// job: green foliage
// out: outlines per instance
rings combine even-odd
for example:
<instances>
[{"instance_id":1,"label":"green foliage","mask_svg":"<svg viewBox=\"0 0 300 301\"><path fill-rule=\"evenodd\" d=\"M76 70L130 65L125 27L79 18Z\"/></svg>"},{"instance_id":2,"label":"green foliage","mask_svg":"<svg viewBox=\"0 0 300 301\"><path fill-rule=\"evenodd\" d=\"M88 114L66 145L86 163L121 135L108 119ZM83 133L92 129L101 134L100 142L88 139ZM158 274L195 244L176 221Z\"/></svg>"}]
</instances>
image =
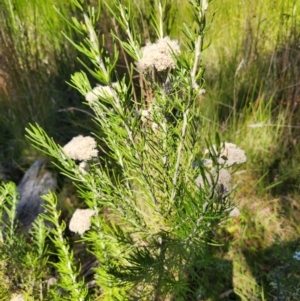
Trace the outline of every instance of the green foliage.
<instances>
[{"instance_id":1,"label":"green foliage","mask_svg":"<svg viewBox=\"0 0 300 301\"><path fill-rule=\"evenodd\" d=\"M48 258L46 254L47 250L46 243L46 238L49 230L45 227L43 219L40 217L36 219L33 225L29 236L27 237L22 233L18 231L18 227L16 219L16 206L18 199L16 187L12 182L7 184L2 184L0 188L1 214L2 218L1 227L1 246L0 251L1 273L3 281L0 290L0 298L7 300L12 292L17 293L21 293L29 298L26 300L34 300L34 297L42 296L46 293L45 276L49 275Z\"/></svg>"},{"instance_id":2,"label":"green foliage","mask_svg":"<svg viewBox=\"0 0 300 301\"><path fill-rule=\"evenodd\" d=\"M83 281L78 281L78 272L73 259L74 255L72 250L69 250L69 246L64 236L64 231L66 226L64 222L60 223L59 218L59 212L57 206L57 202L56 197L50 193L44 197L46 201L45 210L50 214L44 215L45 220L49 221L52 225L51 234L52 234L51 239L53 243L55 248L55 252L58 258L58 262L53 264L57 269L60 276L58 281L57 286L63 289L64 297L57 295L61 298L64 298L64 300L80 300L78 301L86 300L87 291L84 285Z\"/></svg>"},{"instance_id":3,"label":"green foliage","mask_svg":"<svg viewBox=\"0 0 300 301\"><path fill-rule=\"evenodd\" d=\"M212 233L231 210L230 190L218 181L229 157L229 153L222 157L225 163L219 163L223 146L217 134L216 146L200 144L205 134L201 131L200 112L198 108L198 99L202 92L204 70L201 59L204 37L209 27L206 23L207 2L198 0L190 3L197 26L193 28L185 25L185 34L188 40L187 49L177 50L176 42L164 39L161 12L153 23L158 36L157 46L165 48L166 61L158 65L147 65L146 54L147 48L142 49L135 33L131 32L130 11L118 4L118 12L111 11L128 37L126 43L119 39L122 48L137 62L130 67L132 77L134 72L138 72L142 84L139 98L133 97L133 81L126 82L126 76L113 83L113 78L119 78L114 69L119 53L108 55L100 45L94 27L98 14L92 7L84 11L84 23L72 18L72 24L83 36L83 41L78 44L73 42L74 46L91 60L93 68L85 66L88 71L101 84L91 91L88 76L82 71L72 76L72 84L85 96L89 106L95 114L95 121L101 131L98 137L99 145L105 145L104 156L84 162L89 168L85 170L73 160L87 161L74 154L77 148L85 148L81 137L81 145L75 146L75 139L62 148L53 141L39 125L32 125L27 130L28 136L35 146L55 158L64 174L76 181L81 195L90 209L95 213L92 229L82 238L101 266L95 270L95 279L102 292L100 298L104 300L123 300L132 299L145 300L166 298L171 295L178 300L185 300L188 294L196 294L198 287L190 286L189 275L193 274L193 280L197 279L197 274L193 273L195 265L205 261L202 251L207 243L212 243ZM54 227L54 244L57 249L59 262L55 265L62 275L70 274L70 278L59 284L65 289L70 288L79 293L81 285L74 282L78 274L72 267L72 254L62 237L63 227L59 225L53 201L47 197L48 203L46 207ZM200 158L205 155L201 147L209 147L208 157L213 161L213 167L205 167ZM200 175L202 181L198 184L194 183ZM80 8L80 3L74 1L75 5ZM73 144L74 150L67 151ZM86 148L85 155L91 150ZM118 37L117 31L113 36Z\"/></svg>"}]
</instances>

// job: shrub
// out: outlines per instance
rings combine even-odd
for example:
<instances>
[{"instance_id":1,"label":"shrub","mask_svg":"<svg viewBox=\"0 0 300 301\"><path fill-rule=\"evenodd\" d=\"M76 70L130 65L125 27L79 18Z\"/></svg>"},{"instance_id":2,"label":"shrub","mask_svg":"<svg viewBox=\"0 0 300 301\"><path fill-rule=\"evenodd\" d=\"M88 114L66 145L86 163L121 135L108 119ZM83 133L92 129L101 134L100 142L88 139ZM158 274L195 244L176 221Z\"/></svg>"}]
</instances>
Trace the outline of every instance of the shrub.
<instances>
[{"instance_id":1,"label":"shrub","mask_svg":"<svg viewBox=\"0 0 300 301\"><path fill-rule=\"evenodd\" d=\"M203 40L210 25L206 17L209 1L201 0L191 0L190 5L194 18L193 25L183 24L183 31L187 42L181 45L178 41L164 35L162 5L158 3L158 18L152 23L158 38L143 47L132 28L130 11L119 3L117 12L109 8L120 28L127 36L126 40L119 38L117 32L112 33L113 38L135 62L129 68L130 73L122 77L115 70L119 52L106 53L100 44L94 27L100 14L92 7L84 9L79 1L73 0L74 5L83 12L83 20L72 19L74 28L84 36L80 44L70 40L77 50L88 57L94 68L86 67L88 71L99 83L96 87L92 87L84 70L71 76L71 85L82 93L94 114L94 120L100 129L90 137L79 135L62 148L37 124L27 127L28 137L36 147L51 156L64 175L72 179L78 187L78 192L85 202L85 208L77 209L72 218L69 229L79 234L79 240L94 257L97 264L93 271L92 285L97 289L91 290L75 257L75 250L65 236L65 222L61 221L55 194L50 193L44 197L46 203L43 218L53 225L49 230L55 259L52 264L58 273L57 282L50 290L51 300L84 300L91 296L104 300L179 300L196 299L202 289L199 271L211 262L205 248L213 242L213 233L219 228L222 221L227 218L233 208L231 174L236 171L236 166L246 161L245 153L232 143L222 143L218 134L204 132L199 103L204 92L204 68L201 57L204 46ZM134 75L139 75L140 86L133 85ZM45 226L39 224L38 230L46 231ZM25 293L35 295L26 288ZM215 143L210 141L215 136Z\"/></svg>"}]
</instances>

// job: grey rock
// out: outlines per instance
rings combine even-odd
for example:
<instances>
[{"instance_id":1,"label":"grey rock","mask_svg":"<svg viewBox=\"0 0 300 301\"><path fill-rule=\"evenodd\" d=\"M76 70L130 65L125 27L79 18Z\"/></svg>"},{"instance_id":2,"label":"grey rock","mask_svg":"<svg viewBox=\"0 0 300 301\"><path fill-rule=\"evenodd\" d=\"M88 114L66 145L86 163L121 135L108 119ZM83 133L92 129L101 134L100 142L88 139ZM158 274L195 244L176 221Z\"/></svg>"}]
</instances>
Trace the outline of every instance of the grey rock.
<instances>
[{"instance_id":1,"label":"grey rock","mask_svg":"<svg viewBox=\"0 0 300 301\"><path fill-rule=\"evenodd\" d=\"M42 204L43 206L44 200L40 197L46 194L50 191L55 191L57 186L57 182L55 176L50 172L45 169L45 161L40 159L35 161L32 165L26 172L23 177L18 186L18 191L20 196L20 200L17 206L17 218L28 230L32 223L43 210Z\"/></svg>"}]
</instances>

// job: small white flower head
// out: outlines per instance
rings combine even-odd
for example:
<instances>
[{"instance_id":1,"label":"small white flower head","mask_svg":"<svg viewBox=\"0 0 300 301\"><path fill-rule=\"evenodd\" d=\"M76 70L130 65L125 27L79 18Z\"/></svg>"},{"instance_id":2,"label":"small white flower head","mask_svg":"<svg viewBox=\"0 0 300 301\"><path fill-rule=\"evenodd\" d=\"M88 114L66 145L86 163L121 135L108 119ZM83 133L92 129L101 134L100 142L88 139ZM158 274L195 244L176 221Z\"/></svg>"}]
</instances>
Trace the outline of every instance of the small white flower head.
<instances>
[{"instance_id":1,"label":"small white flower head","mask_svg":"<svg viewBox=\"0 0 300 301\"><path fill-rule=\"evenodd\" d=\"M18 295L14 295L11 299L10 301L25 301L24 297L22 296L24 295L19 294Z\"/></svg>"},{"instance_id":2,"label":"small white flower head","mask_svg":"<svg viewBox=\"0 0 300 301\"><path fill-rule=\"evenodd\" d=\"M225 169L221 169L219 172L218 179L218 184L221 188L222 186L222 193L224 193L228 194L231 190L231 176L229 172ZM216 176L217 178L217 175Z\"/></svg>"},{"instance_id":3,"label":"small white flower head","mask_svg":"<svg viewBox=\"0 0 300 301\"><path fill-rule=\"evenodd\" d=\"M121 91L121 87L119 83L117 82L113 83L112 82L112 87L108 86L97 85L94 89L86 94L86 100L91 103L96 101L100 98L114 98L115 93L114 89L118 91Z\"/></svg>"},{"instance_id":4,"label":"small white flower head","mask_svg":"<svg viewBox=\"0 0 300 301\"><path fill-rule=\"evenodd\" d=\"M180 54L180 48L177 40L172 40L168 37L163 37L165 38L160 39L154 44L149 43L144 47L142 49L142 56L141 60L137 63L137 67L141 72L145 73L149 69L153 67L159 72L169 69L175 69L175 62L172 53L176 54Z\"/></svg>"},{"instance_id":5,"label":"small white flower head","mask_svg":"<svg viewBox=\"0 0 300 301\"><path fill-rule=\"evenodd\" d=\"M85 161L81 161L83 162L80 162L78 166L80 171L83 173L81 174L85 174L84 175L88 173L89 169L90 171L89 164Z\"/></svg>"},{"instance_id":6,"label":"small white flower head","mask_svg":"<svg viewBox=\"0 0 300 301\"><path fill-rule=\"evenodd\" d=\"M75 137L63 147L63 150L68 157L75 160L86 161L90 160L98 155L98 151L96 148L97 144L94 138L87 136L85 137L81 135Z\"/></svg>"},{"instance_id":7,"label":"small white flower head","mask_svg":"<svg viewBox=\"0 0 300 301\"><path fill-rule=\"evenodd\" d=\"M150 109L147 110L142 110L141 113L141 119L143 123L144 121L144 123L148 121L149 119L150 121L151 111Z\"/></svg>"},{"instance_id":8,"label":"small white flower head","mask_svg":"<svg viewBox=\"0 0 300 301\"><path fill-rule=\"evenodd\" d=\"M91 225L91 218L94 214L95 216L95 211L90 209L76 209L70 221L69 225L69 229L73 232L83 235L83 233L90 229Z\"/></svg>"},{"instance_id":9,"label":"small white flower head","mask_svg":"<svg viewBox=\"0 0 300 301\"><path fill-rule=\"evenodd\" d=\"M206 90L205 89L201 89L200 88L199 93L200 96L206 94Z\"/></svg>"},{"instance_id":10,"label":"small white flower head","mask_svg":"<svg viewBox=\"0 0 300 301\"><path fill-rule=\"evenodd\" d=\"M91 91L87 93L85 98L86 98L87 101L92 103L93 102L97 101L100 97L108 97L106 96L112 97L111 88L108 86L104 86L98 85Z\"/></svg>"},{"instance_id":11,"label":"small white flower head","mask_svg":"<svg viewBox=\"0 0 300 301\"><path fill-rule=\"evenodd\" d=\"M300 261L300 251L296 251L293 257L295 259L299 261Z\"/></svg>"},{"instance_id":12,"label":"small white flower head","mask_svg":"<svg viewBox=\"0 0 300 301\"><path fill-rule=\"evenodd\" d=\"M229 172L225 169L221 169L218 174L214 168L211 172L211 176L207 171L206 174L206 180L208 184L212 186L214 182L216 185L217 183L216 187L217 191L221 192L223 194L229 194L231 190L231 176ZM199 187L203 188L205 187L204 180L201 174L195 179L195 184Z\"/></svg>"},{"instance_id":13,"label":"small white flower head","mask_svg":"<svg viewBox=\"0 0 300 301\"><path fill-rule=\"evenodd\" d=\"M50 277L47 281L48 288L49 287L55 285L58 281L58 279L54 277Z\"/></svg>"},{"instance_id":14,"label":"small white flower head","mask_svg":"<svg viewBox=\"0 0 300 301\"><path fill-rule=\"evenodd\" d=\"M240 216L240 212L238 208L236 207L235 207L230 211L229 216L230 217L236 217Z\"/></svg>"},{"instance_id":15,"label":"small white flower head","mask_svg":"<svg viewBox=\"0 0 300 301\"><path fill-rule=\"evenodd\" d=\"M195 180L195 183L198 188L205 188L205 182L203 177L201 173ZM209 185L211 185L211 181L212 182L210 177L208 173L206 173L206 179Z\"/></svg>"},{"instance_id":16,"label":"small white flower head","mask_svg":"<svg viewBox=\"0 0 300 301\"><path fill-rule=\"evenodd\" d=\"M247 159L244 150L243 150L239 148L234 144L233 143L225 142L222 146L221 151L219 155L218 162L226 167L230 167L234 165L235 164L240 164L246 162ZM213 145L211 150L214 150L214 152L217 152L217 146ZM209 153L209 149L205 150L205 154Z\"/></svg>"}]
</instances>

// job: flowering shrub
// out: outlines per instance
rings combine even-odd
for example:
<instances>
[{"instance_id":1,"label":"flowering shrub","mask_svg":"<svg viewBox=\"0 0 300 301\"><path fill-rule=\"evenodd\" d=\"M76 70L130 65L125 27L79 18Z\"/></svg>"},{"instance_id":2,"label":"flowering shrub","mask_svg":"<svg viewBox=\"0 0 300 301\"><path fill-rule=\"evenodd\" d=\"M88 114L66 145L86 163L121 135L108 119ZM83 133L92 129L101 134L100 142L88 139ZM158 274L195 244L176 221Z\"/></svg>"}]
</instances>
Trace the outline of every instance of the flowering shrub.
<instances>
[{"instance_id":1,"label":"flowering shrub","mask_svg":"<svg viewBox=\"0 0 300 301\"><path fill-rule=\"evenodd\" d=\"M120 40L115 32L113 37L134 61L125 77L121 79L114 69L119 53L106 54L99 43L94 27L97 17L96 11L90 7L84 15L84 22L73 21L73 26L84 35L83 42L74 46L88 57L94 65L94 69L89 71L99 83L93 90L85 72L81 71L72 75L72 85L80 91L95 115L95 121L99 126L99 132L92 137L77 136L63 147L58 145L36 124L27 129L28 136L34 145L54 158L64 174L76 182L80 195L84 198L87 209L76 209L69 225L70 230L79 234L88 251L93 254L99 266L93 270L94 285L98 288L98 300L187 300L188 295L196 299L200 279L195 270L207 261L201 250L212 241L212 234L233 209L231 198L232 185L231 180L232 166L246 162L245 153L234 144L221 142L217 134L215 146L210 143L210 133L202 133L202 120L198 105L199 96L203 93L203 68L201 58L204 37L209 25L205 16L209 1L203 0L190 0L195 20L196 28L185 24L183 30L187 42L180 44L176 41L164 36L162 14L154 24L158 36L156 43L149 43L143 48L132 29L129 11L118 3L119 13L113 16L127 35L127 41ZM62 299L85 300L89 293L85 279L80 277L80 269L74 260L74 253L64 236L65 224L61 222L55 195L50 193L45 197L47 214L42 217L52 224L51 236L58 262L53 263L59 275L52 293ZM140 78L140 84L136 85L133 79L136 73ZM80 3L74 0L74 4L83 10ZM98 148L105 145L100 156Z\"/></svg>"}]
</instances>

